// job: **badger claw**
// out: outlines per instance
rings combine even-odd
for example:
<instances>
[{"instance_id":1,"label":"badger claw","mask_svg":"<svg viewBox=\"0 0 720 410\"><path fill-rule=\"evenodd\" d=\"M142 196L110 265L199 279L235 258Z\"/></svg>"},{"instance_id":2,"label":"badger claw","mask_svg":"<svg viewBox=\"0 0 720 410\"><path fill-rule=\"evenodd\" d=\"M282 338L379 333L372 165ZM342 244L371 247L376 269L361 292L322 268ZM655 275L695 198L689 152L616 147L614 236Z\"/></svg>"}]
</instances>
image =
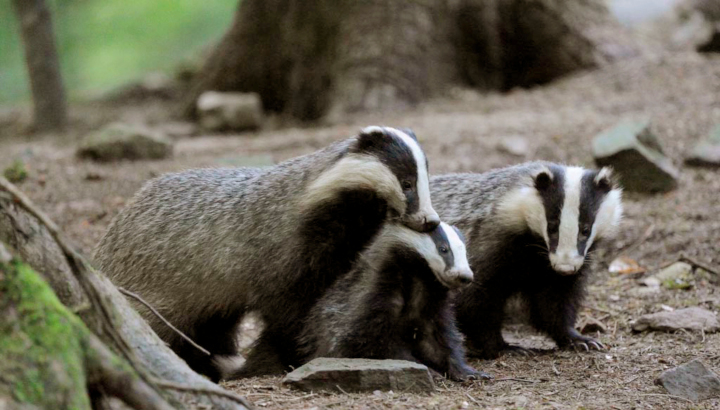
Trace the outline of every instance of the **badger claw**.
<instances>
[{"instance_id":1,"label":"badger claw","mask_svg":"<svg viewBox=\"0 0 720 410\"><path fill-rule=\"evenodd\" d=\"M581 348L585 351L596 350L598 351L607 350L607 347L601 342L593 338L585 336L578 334L571 334L569 337L569 343L576 351Z\"/></svg>"},{"instance_id":2,"label":"badger claw","mask_svg":"<svg viewBox=\"0 0 720 410\"><path fill-rule=\"evenodd\" d=\"M525 357L530 357L535 356L535 352L534 352L530 349L525 348L517 345L510 345L508 344L504 349L505 352L513 354L521 355Z\"/></svg>"}]
</instances>

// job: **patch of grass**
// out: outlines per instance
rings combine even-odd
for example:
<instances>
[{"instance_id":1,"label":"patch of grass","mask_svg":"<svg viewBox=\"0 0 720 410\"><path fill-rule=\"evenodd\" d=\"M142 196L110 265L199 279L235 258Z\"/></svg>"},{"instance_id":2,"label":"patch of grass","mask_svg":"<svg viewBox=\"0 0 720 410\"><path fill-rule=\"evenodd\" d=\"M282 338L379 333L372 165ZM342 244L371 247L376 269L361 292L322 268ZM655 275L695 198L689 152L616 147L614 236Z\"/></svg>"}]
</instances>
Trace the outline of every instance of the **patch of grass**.
<instances>
[{"instance_id":1,"label":"patch of grass","mask_svg":"<svg viewBox=\"0 0 720 410\"><path fill-rule=\"evenodd\" d=\"M175 66L188 59L198 56L200 50L218 40L230 24L239 0L218 0L210 2L202 2L191 0L160 0L154 1L132 0L113 2L98 0L72 1L68 0L47 0L53 12L54 24L64 80L71 98L80 99L118 86L141 77L146 73L154 71L170 72ZM10 2L0 2L0 21L9 22L0 26L0 103L27 101L30 97L17 22Z\"/></svg>"},{"instance_id":2,"label":"patch of grass","mask_svg":"<svg viewBox=\"0 0 720 410\"><path fill-rule=\"evenodd\" d=\"M15 160L9 167L4 170L3 174L6 179L11 182L16 184L22 182L26 179L28 175L27 170L23 161L21 160Z\"/></svg>"}]
</instances>

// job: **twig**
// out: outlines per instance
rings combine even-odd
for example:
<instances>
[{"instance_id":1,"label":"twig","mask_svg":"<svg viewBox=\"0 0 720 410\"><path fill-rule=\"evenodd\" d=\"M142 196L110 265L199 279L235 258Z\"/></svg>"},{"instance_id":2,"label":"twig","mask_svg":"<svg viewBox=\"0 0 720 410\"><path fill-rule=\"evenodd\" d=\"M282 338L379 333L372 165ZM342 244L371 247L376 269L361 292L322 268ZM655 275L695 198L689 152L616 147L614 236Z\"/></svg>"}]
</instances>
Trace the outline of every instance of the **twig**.
<instances>
[{"instance_id":1,"label":"twig","mask_svg":"<svg viewBox=\"0 0 720 410\"><path fill-rule=\"evenodd\" d=\"M588 309L607 314L613 316L615 316L619 314L619 312L611 311L613 310L608 310L588 305L583 306Z\"/></svg>"},{"instance_id":2,"label":"twig","mask_svg":"<svg viewBox=\"0 0 720 410\"><path fill-rule=\"evenodd\" d=\"M153 383L157 386L174 390L179 391L198 393L209 395L213 395L225 398L236 402L244 406L249 410L255 410L254 406L244 398L236 394L221 388L216 389L212 388L197 387L184 385L157 379L153 379Z\"/></svg>"},{"instance_id":3,"label":"twig","mask_svg":"<svg viewBox=\"0 0 720 410\"><path fill-rule=\"evenodd\" d=\"M347 392L342 389L339 385L336 385L336 386L342 393L347 394L348 394Z\"/></svg>"},{"instance_id":4,"label":"twig","mask_svg":"<svg viewBox=\"0 0 720 410\"><path fill-rule=\"evenodd\" d=\"M693 401L690 400L682 397L668 394L652 393L647 393L643 394L639 394L642 396L649 396L666 397L681 401L687 402L688 403L693 404Z\"/></svg>"},{"instance_id":5,"label":"twig","mask_svg":"<svg viewBox=\"0 0 720 410\"><path fill-rule=\"evenodd\" d=\"M619 254L628 253L633 250L646 240L651 236L655 229L655 224L652 224L644 231L645 232L629 245L622 248L617 252Z\"/></svg>"},{"instance_id":6,"label":"twig","mask_svg":"<svg viewBox=\"0 0 720 410\"><path fill-rule=\"evenodd\" d=\"M720 271L717 270L709 267L706 265L702 264L691 258L684 255L681 255L679 259L677 260L682 261L688 263L693 266L698 267L715 275L716 275L720 276Z\"/></svg>"},{"instance_id":7,"label":"twig","mask_svg":"<svg viewBox=\"0 0 720 410\"><path fill-rule=\"evenodd\" d=\"M538 383L541 381L537 380L533 380L516 378L512 378L508 377L510 378L502 378L494 380L497 382L504 381L513 381L529 383Z\"/></svg>"},{"instance_id":8,"label":"twig","mask_svg":"<svg viewBox=\"0 0 720 410\"><path fill-rule=\"evenodd\" d=\"M477 405L481 407L482 407L481 403L468 393L466 393L466 396L473 402Z\"/></svg>"},{"instance_id":9,"label":"twig","mask_svg":"<svg viewBox=\"0 0 720 410\"><path fill-rule=\"evenodd\" d=\"M146 307L171 329L184 339L191 345L206 355L211 356L212 354L208 351L194 342L194 341L173 325L167 320L152 306L141 297L138 295L119 286L117 288L121 293L125 295L133 298L144 305Z\"/></svg>"},{"instance_id":10,"label":"twig","mask_svg":"<svg viewBox=\"0 0 720 410\"><path fill-rule=\"evenodd\" d=\"M280 403L284 403L296 401L305 399L316 396L315 395L315 393L309 393L309 394L301 396L288 399L278 400L274 400L275 402Z\"/></svg>"}]
</instances>

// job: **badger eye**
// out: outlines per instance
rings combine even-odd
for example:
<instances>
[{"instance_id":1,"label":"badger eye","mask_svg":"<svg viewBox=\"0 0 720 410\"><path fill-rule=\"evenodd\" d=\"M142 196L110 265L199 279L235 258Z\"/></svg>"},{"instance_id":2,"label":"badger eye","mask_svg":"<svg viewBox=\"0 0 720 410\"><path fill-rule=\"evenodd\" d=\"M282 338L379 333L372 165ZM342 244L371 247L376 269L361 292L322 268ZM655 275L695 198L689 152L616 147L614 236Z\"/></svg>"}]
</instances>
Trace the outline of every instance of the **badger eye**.
<instances>
[{"instance_id":1,"label":"badger eye","mask_svg":"<svg viewBox=\"0 0 720 410\"><path fill-rule=\"evenodd\" d=\"M413 185L411 181L407 180L406 180L402 182L402 185L403 189L407 190L412 189Z\"/></svg>"},{"instance_id":2,"label":"badger eye","mask_svg":"<svg viewBox=\"0 0 720 410\"><path fill-rule=\"evenodd\" d=\"M446 253L448 252L448 248L444 246L441 246L439 249L441 253Z\"/></svg>"},{"instance_id":3,"label":"badger eye","mask_svg":"<svg viewBox=\"0 0 720 410\"><path fill-rule=\"evenodd\" d=\"M581 228L581 234L584 236L589 236L591 231L591 229L590 227L586 225Z\"/></svg>"}]
</instances>

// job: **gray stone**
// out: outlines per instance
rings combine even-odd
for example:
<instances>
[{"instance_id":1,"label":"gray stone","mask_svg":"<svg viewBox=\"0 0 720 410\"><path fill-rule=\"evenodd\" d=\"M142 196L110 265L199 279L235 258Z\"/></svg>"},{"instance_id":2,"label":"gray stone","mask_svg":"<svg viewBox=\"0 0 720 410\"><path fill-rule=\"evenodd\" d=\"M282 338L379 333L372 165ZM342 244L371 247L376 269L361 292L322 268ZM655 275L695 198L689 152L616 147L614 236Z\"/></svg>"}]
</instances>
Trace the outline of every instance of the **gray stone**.
<instances>
[{"instance_id":1,"label":"gray stone","mask_svg":"<svg viewBox=\"0 0 720 410\"><path fill-rule=\"evenodd\" d=\"M260 97L257 93L246 93L224 92L207 91L201 94L197 102L197 107L200 125L203 129L211 131L234 130L238 131L245 130L253 130L257 129L261 126L263 119L263 114L262 103Z\"/></svg>"},{"instance_id":2,"label":"gray stone","mask_svg":"<svg viewBox=\"0 0 720 410\"><path fill-rule=\"evenodd\" d=\"M682 397L695 402L715 397L720 397L720 378L706 367L704 363L697 359L677 367L666 371L662 373L655 383L662 386L672 395Z\"/></svg>"},{"instance_id":3,"label":"gray stone","mask_svg":"<svg viewBox=\"0 0 720 410\"><path fill-rule=\"evenodd\" d=\"M509 136L503 137L497 143L496 147L499 152L506 153L514 156L523 157L528 155L529 151L529 146L527 141L524 137L518 136Z\"/></svg>"},{"instance_id":4,"label":"gray stone","mask_svg":"<svg viewBox=\"0 0 720 410\"><path fill-rule=\"evenodd\" d=\"M720 168L720 124L718 124L710 133L707 139L699 142L685 158L685 164L692 166L698 166L716 168Z\"/></svg>"},{"instance_id":5,"label":"gray stone","mask_svg":"<svg viewBox=\"0 0 720 410\"><path fill-rule=\"evenodd\" d=\"M635 321L632 325L634 331L654 330L671 332L683 329L697 331L703 330L709 333L719 331L720 325L715 314L705 309L697 307L692 307L668 312L661 312L652 314L644 315Z\"/></svg>"},{"instance_id":6,"label":"gray stone","mask_svg":"<svg viewBox=\"0 0 720 410\"><path fill-rule=\"evenodd\" d=\"M665 192L676 188L679 173L672 163L664 154L658 140L649 129L649 121L625 121L595 137L593 141L593 155L598 166L612 166L619 175L620 180L624 188L629 191L642 192Z\"/></svg>"},{"instance_id":7,"label":"gray stone","mask_svg":"<svg viewBox=\"0 0 720 410\"><path fill-rule=\"evenodd\" d=\"M653 276L656 280L666 288L671 289L686 289L693 286L691 285L693 268L691 265L684 262L676 262L661 270Z\"/></svg>"},{"instance_id":8,"label":"gray stone","mask_svg":"<svg viewBox=\"0 0 720 410\"><path fill-rule=\"evenodd\" d=\"M384 360L332 358L317 358L294 370L283 379L283 384L299 389L310 391L324 390L337 392L341 390L346 392L373 391L378 390L387 391L434 392L434 382L427 367L417 363L400 360Z\"/></svg>"},{"instance_id":9,"label":"gray stone","mask_svg":"<svg viewBox=\"0 0 720 410\"><path fill-rule=\"evenodd\" d=\"M6 263L11 261L12 260L12 256L5 246L1 241L0 243L0 263Z\"/></svg>"},{"instance_id":10,"label":"gray stone","mask_svg":"<svg viewBox=\"0 0 720 410\"><path fill-rule=\"evenodd\" d=\"M171 156L173 149L172 141L161 133L136 125L131 125L120 123L113 123L101 130L88 134L82 141L77 153L81 157L103 162L127 159L161 159Z\"/></svg>"}]
</instances>

